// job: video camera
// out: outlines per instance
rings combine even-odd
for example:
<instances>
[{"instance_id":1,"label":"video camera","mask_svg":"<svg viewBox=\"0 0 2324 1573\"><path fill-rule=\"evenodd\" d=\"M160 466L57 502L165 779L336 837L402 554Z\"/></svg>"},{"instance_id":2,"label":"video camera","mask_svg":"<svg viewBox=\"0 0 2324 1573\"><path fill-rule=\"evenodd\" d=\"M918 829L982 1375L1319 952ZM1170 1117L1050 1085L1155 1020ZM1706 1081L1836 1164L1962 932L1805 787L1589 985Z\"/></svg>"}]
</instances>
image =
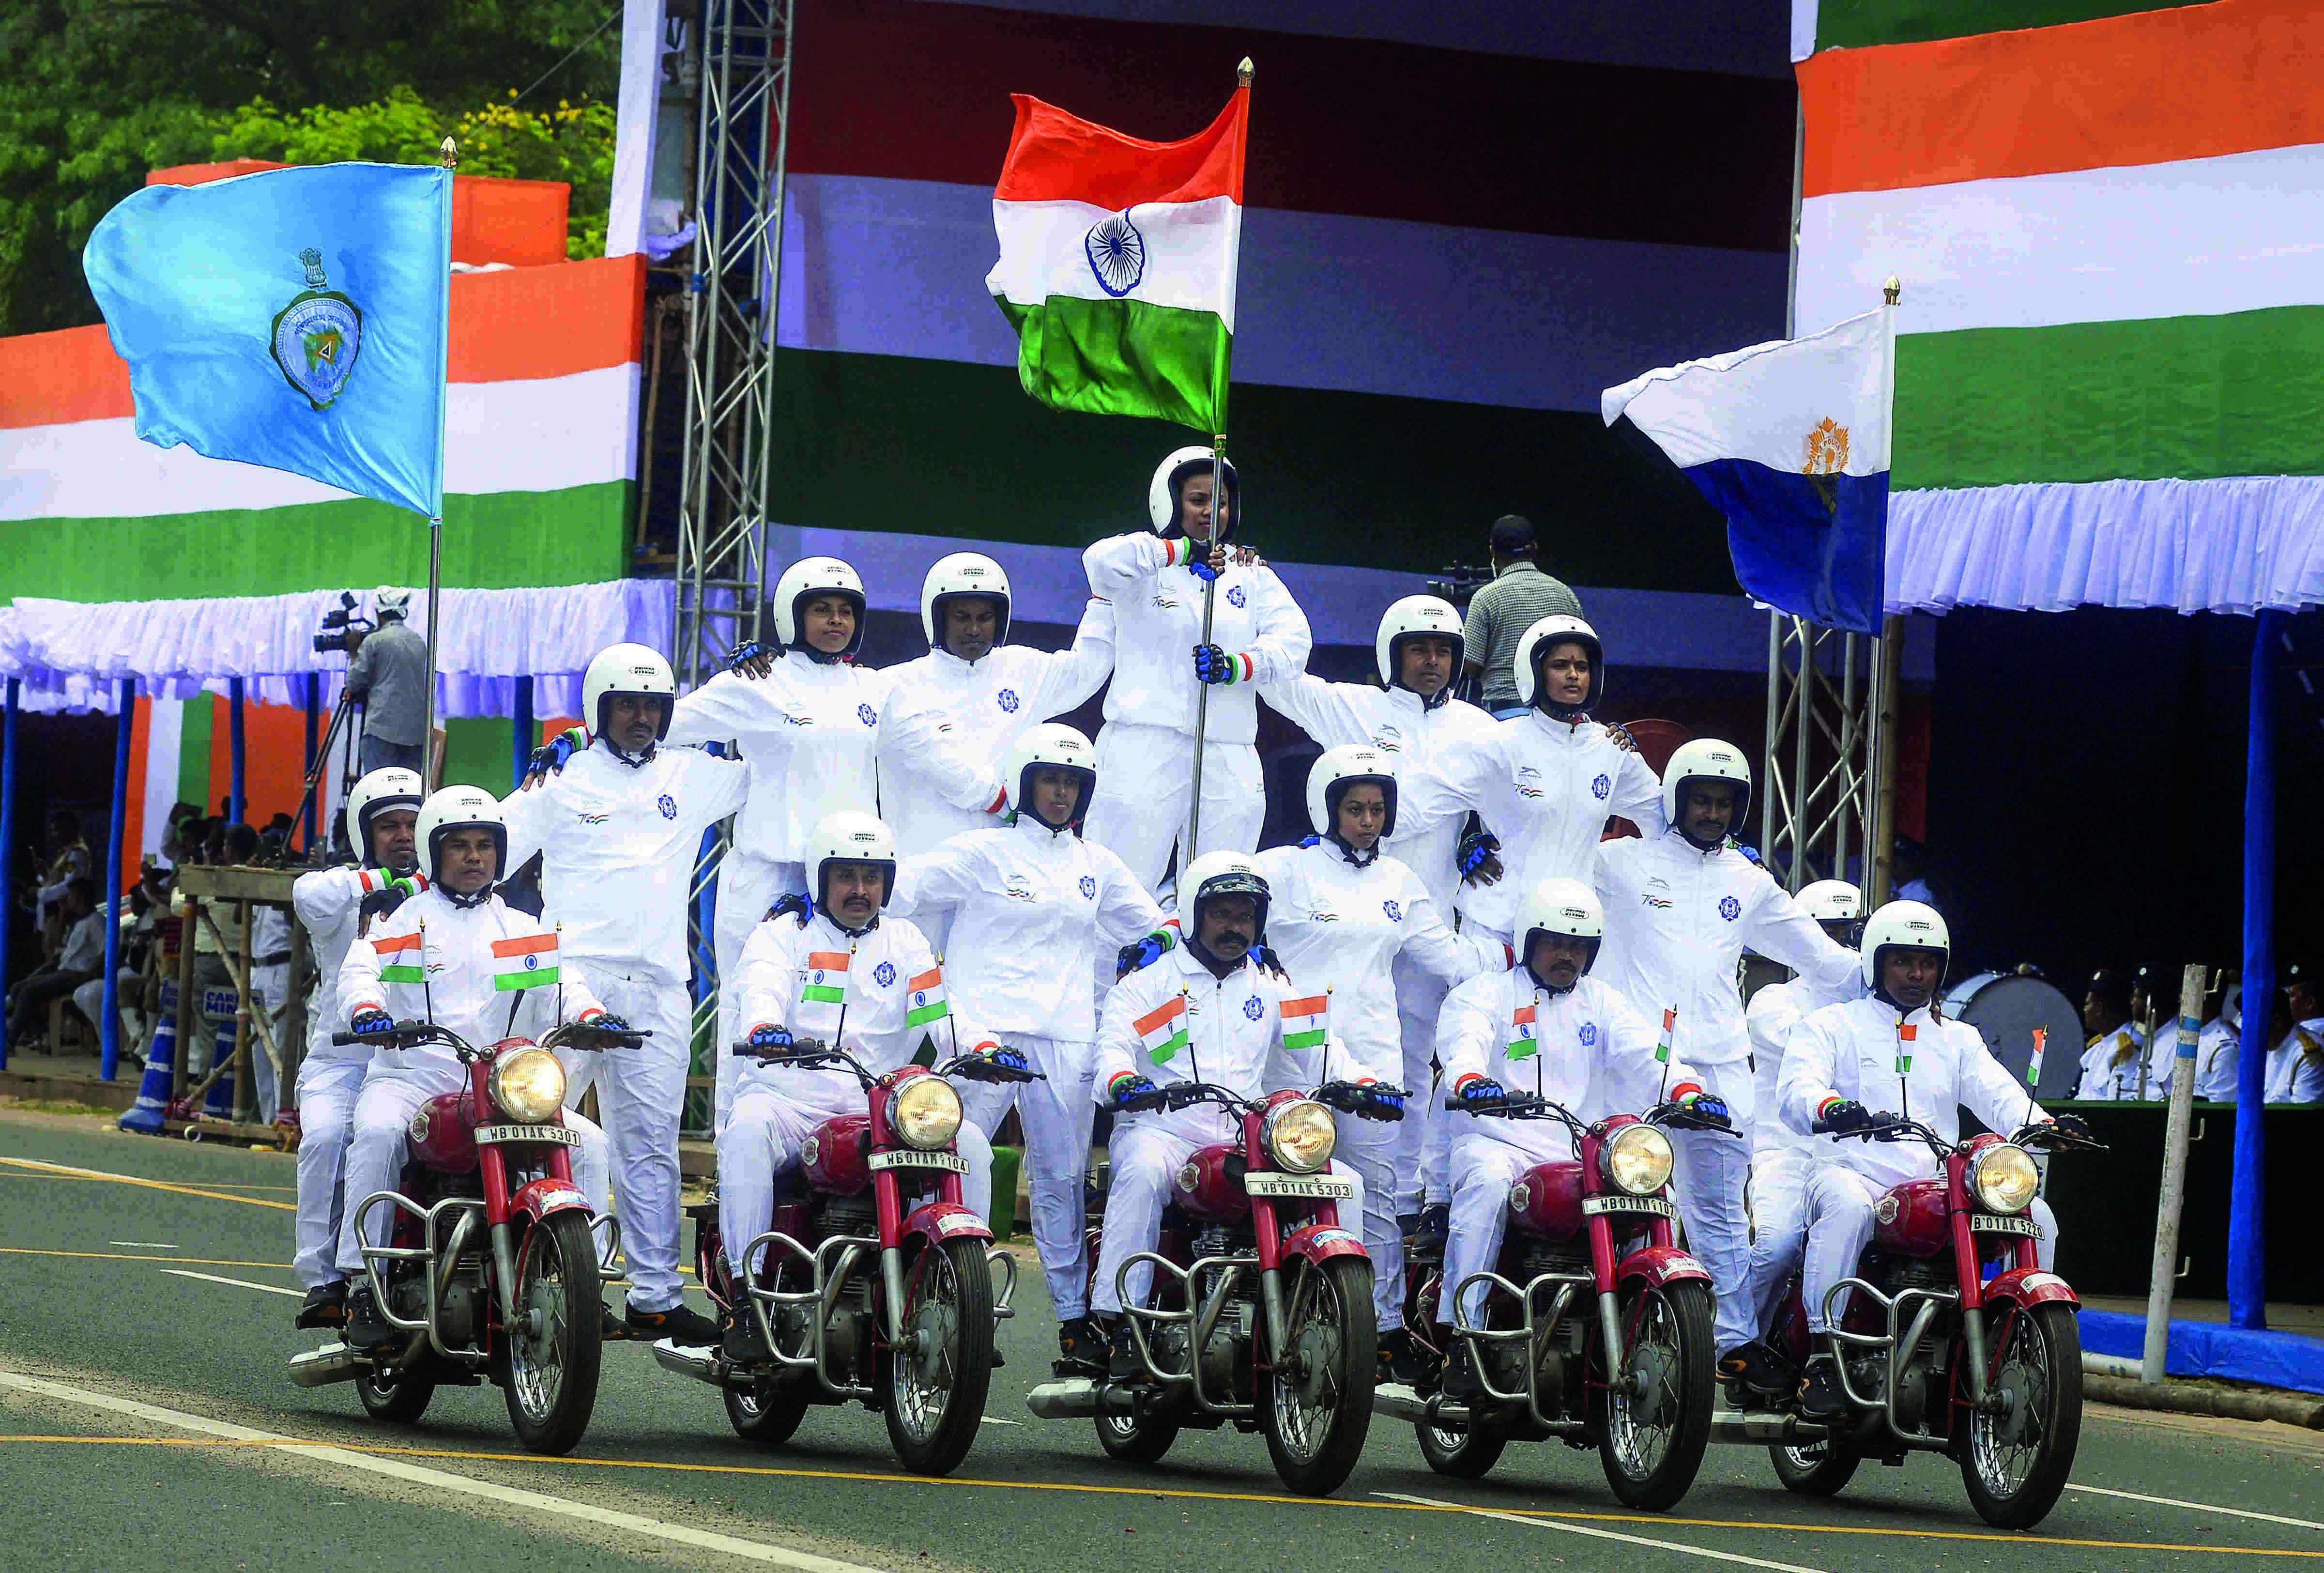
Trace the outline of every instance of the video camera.
<instances>
[{"instance_id":1,"label":"video camera","mask_svg":"<svg viewBox=\"0 0 2324 1573\"><path fill-rule=\"evenodd\" d=\"M377 627L374 622L360 614L358 598L351 592L341 592L339 607L325 614L320 630L312 637L312 648L317 652L339 652L352 655L361 637Z\"/></svg>"},{"instance_id":2,"label":"video camera","mask_svg":"<svg viewBox=\"0 0 2324 1573\"><path fill-rule=\"evenodd\" d=\"M1454 563L1439 569L1440 577L1426 580L1428 593L1440 597L1464 613L1474 592L1494 578L1490 565L1480 567Z\"/></svg>"}]
</instances>

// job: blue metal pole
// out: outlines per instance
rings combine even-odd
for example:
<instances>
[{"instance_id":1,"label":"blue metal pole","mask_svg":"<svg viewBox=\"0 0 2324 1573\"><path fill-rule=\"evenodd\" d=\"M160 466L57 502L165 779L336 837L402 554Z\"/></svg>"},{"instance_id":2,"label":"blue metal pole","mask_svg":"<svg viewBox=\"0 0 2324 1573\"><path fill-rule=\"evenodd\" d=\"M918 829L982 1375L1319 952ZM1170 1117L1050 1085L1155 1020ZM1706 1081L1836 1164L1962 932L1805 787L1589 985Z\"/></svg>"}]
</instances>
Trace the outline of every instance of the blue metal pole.
<instances>
[{"instance_id":1,"label":"blue metal pole","mask_svg":"<svg viewBox=\"0 0 2324 1573\"><path fill-rule=\"evenodd\" d=\"M2247 774L2245 807L2244 930L2241 1022L2228 1235L2227 1288L2229 1327L2254 1330L2265 1328L2264 1126L2263 1115L2271 1008L2275 985L2273 938L2275 795L2273 740L2275 649L2283 613L2262 610L2255 618L2247 727Z\"/></svg>"},{"instance_id":2,"label":"blue metal pole","mask_svg":"<svg viewBox=\"0 0 2324 1573\"><path fill-rule=\"evenodd\" d=\"M512 708L512 791L521 785L532 750L536 745L538 728L534 712L533 680L528 675L521 675L515 679Z\"/></svg>"},{"instance_id":3,"label":"blue metal pole","mask_svg":"<svg viewBox=\"0 0 2324 1573\"><path fill-rule=\"evenodd\" d=\"M230 801L228 818L231 822L244 822L247 816L245 736L244 720L245 696L244 679L229 678L230 768Z\"/></svg>"},{"instance_id":4,"label":"blue metal pole","mask_svg":"<svg viewBox=\"0 0 2324 1573\"><path fill-rule=\"evenodd\" d=\"M106 921L101 1032L101 1078L109 1081L116 1077L120 1050L119 977L124 848L136 685L134 678L124 678L119 686L111 827L108 840Z\"/></svg>"},{"instance_id":5,"label":"blue metal pole","mask_svg":"<svg viewBox=\"0 0 2324 1573\"><path fill-rule=\"evenodd\" d=\"M313 776L318 745L321 680L321 673L310 673L305 689L303 704L304 725L303 771L306 777ZM322 789L318 786L316 793L308 797L304 810L303 845L311 851L316 845L318 831L318 801Z\"/></svg>"},{"instance_id":6,"label":"blue metal pole","mask_svg":"<svg viewBox=\"0 0 2324 1573\"><path fill-rule=\"evenodd\" d=\"M15 791L17 748L21 699L21 680L12 677L5 680L5 710L0 710L0 899L8 899L13 890L13 856L15 844ZM5 987L8 973L10 911L0 910L0 987ZM7 1032L0 1030L0 1069L5 1069L7 1061Z\"/></svg>"}]
</instances>

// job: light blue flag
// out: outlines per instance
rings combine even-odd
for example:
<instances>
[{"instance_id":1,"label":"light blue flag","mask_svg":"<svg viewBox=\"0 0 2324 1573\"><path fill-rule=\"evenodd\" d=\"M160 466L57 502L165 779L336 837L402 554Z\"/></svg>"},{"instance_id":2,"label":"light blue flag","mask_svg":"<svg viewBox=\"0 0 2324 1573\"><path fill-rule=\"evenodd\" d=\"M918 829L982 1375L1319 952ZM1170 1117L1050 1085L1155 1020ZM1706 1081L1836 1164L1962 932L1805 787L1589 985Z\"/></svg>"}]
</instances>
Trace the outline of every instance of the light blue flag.
<instances>
[{"instance_id":1,"label":"light blue flag","mask_svg":"<svg viewBox=\"0 0 2324 1573\"><path fill-rule=\"evenodd\" d=\"M204 456L281 469L437 518L441 513L448 318L451 171L437 167L346 163L264 171L198 186L148 186L117 204L97 226L84 251L84 271L131 378L139 438L166 449L184 443Z\"/></svg>"}]
</instances>

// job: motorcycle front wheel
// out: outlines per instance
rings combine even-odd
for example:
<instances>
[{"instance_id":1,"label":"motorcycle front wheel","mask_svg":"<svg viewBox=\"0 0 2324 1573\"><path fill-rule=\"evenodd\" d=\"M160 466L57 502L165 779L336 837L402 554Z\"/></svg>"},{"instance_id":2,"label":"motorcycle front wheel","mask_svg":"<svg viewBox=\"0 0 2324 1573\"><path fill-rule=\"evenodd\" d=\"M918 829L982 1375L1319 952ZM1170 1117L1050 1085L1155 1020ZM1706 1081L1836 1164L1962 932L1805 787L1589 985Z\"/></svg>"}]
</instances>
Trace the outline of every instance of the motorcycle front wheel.
<instances>
[{"instance_id":1,"label":"motorcycle front wheel","mask_svg":"<svg viewBox=\"0 0 2324 1573\"><path fill-rule=\"evenodd\" d=\"M890 1439L899 1461L915 1473L946 1476L964 1459L978 1433L991 1376L994 1325L991 1273L981 1239L956 1239L922 1248L910 1267L898 1320L906 1336L906 1346L887 1355L884 1411Z\"/></svg>"},{"instance_id":2,"label":"motorcycle front wheel","mask_svg":"<svg viewBox=\"0 0 2324 1573\"><path fill-rule=\"evenodd\" d=\"M1828 1440L1797 1445L1770 1445L1771 1463L1781 1484L1788 1490L1801 1494L1826 1497L1835 1495L1848 1485L1861 1461L1861 1456L1842 1442Z\"/></svg>"},{"instance_id":3,"label":"motorcycle front wheel","mask_svg":"<svg viewBox=\"0 0 2324 1573\"><path fill-rule=\"evenodd\" d=\"M506 1407L519 1439L528 1450L554 1456L567 1453L580 1441L593 1412L600 1374L602 1301L597 1255L586 1216L576 1211L559 1212L529 1230L520 1252L514 1298L518 1324L505 1330L507 1356Z\"/></svg>"},{"instance_id":4,"label":"motorcycle front wheel","mask_svg":"<svg viewBox=\"0 0 2324 1573\"><path fill-rule=\"evenodd\" d=\"M2007 1313L2005 1342L1991 1356L1991 1390L2001 1401L1995 1413L1970 1411L1958 1453L1965 1488L1979 1517L1997 1528L2023 1531L2037 1523L2052 1509L2067 1481L2078 1448L2081 1408L2081 1353L2073 1307L2053 1302Z\"/></svg>"},{"instance_id":5,"label":"motorcycle front wheel","mask_svg":"<svg viewBox=\"0 0 2324 1573\"><path fill-rule=\"evenodd\" d=\"M1615 1496L1627 1505L1659 1513L1675 1505L1691 1487L1708 1448L1714 1376L1712 1296L1707 1282L1687 1280L1655 1288L1634 1282L1620 1292L1621 1320L1628 1343L1623 1368L1607 1386L1598 1431L1603 1470Z\"/></svg>"},{"instance_id":6,"label":"motorcycle front wheel","mask_svg":"<svg viewBox=\"0 0 2324 1573\"><path fill-rule=\"evenodd\" d=\"M1353 1468L1368 1435L1377 1370L1377 1330L1371 1264L1360 1256L1329 1258L1320 1268L1296 1267L1292 1306L1286 1319L1286 1348L1277 1352L1260 1398L1262 1427L1273 1464L1286 1486L1299 1494L1323 1496L1337 1489Z\"/></svg>"},{"instance_id":7,"label":"motorcycle front wheel","mask_svg":"<svg viewBox=\"0 0 2324 1573\"><path fill-rule=\"evenodd\" d=\"M1425 1461L1434 1471L1449 1478L1479 1479L1494 1468L1508 1440L1508 1431L1499 1427L1465 1422L1460 1423L1432 1422L1425 1419L1415 1422L1418 1445Z\"/></svg>"},{"instance_id":8,"label":"motorcycle front wheel","mask_svg":"<svg viewBox=\"0 0 2324 1573\"><path fill-rule=\"evenodd\" d=\"M368 1415L375 1420L400 1423L418 1421L430 1403L437 1383L433 1376L422 1374L425 1359L398 1373L383 1373L375 1367L362 1374L355 1380L357 1395Z\"/></svg>"},{"instance_id":9,"label":"motorcycle front wheel","mask_svg":"<svg viewBox=\"0 0 2324 1573\"><path fill-rule=\"evenodd\" d=\"M800 1424L808 1406L807 1401L763 1383L742 1388L727 1387L724 1391L724 1407L731 1424L739 1438L763 1445L775 1446L788 1440Z\"/></svg>"}]
</instances>

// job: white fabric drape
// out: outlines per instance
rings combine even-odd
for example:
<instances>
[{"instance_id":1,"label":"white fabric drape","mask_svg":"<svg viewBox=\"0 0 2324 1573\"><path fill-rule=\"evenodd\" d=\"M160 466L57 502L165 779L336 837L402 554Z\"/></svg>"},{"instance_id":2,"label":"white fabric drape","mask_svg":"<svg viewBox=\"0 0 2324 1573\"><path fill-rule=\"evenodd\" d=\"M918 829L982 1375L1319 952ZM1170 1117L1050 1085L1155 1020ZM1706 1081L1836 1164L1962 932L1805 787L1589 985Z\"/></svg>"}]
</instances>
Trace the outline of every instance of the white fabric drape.
<instances>
[{"instance_id":1,"label":"white fabric drape","mask_svg":"<svg viewBox=\"0 0 2324 1573\"><path fill-rule=\"evenodd\" d=\"M347 663L344 654L315 652L311 641L325 614L338 606L335 591L313 591L270 597L88 604L22 597L0 612L0 674L23 680L23 705L34 712L114 710L119 678L134 676L146 697L184 699L241 677L249 699L277 704L303 703L308 672L324 674L326 704L334 702ZM518 678L532 678L537 717L578 714L580 674L592 656L607 644L628 641L667 651L671 636L672 591L667 580L623 579L588 585L488 589L446 588L438 625L438 715L449 717L511 715ZM410 625L425 630L426 592L412 592Z\"/></svg>"},{"instance_id":2,"label":"white fabric drape","mask_svg":"<svg viewBox=\"0 0 2324 1573\"><path fill-rule=\"evenodd\" d=\"M1958 605L2058 612L2083 605L2236 613L2324 604L2324 477L2281 477L2198 480L2119 480L2085 484L2028 484L1970 489L1901 492L1891 496L1886 558L1887 610L1941 613Z\"/></svg>"}]
</instances>

